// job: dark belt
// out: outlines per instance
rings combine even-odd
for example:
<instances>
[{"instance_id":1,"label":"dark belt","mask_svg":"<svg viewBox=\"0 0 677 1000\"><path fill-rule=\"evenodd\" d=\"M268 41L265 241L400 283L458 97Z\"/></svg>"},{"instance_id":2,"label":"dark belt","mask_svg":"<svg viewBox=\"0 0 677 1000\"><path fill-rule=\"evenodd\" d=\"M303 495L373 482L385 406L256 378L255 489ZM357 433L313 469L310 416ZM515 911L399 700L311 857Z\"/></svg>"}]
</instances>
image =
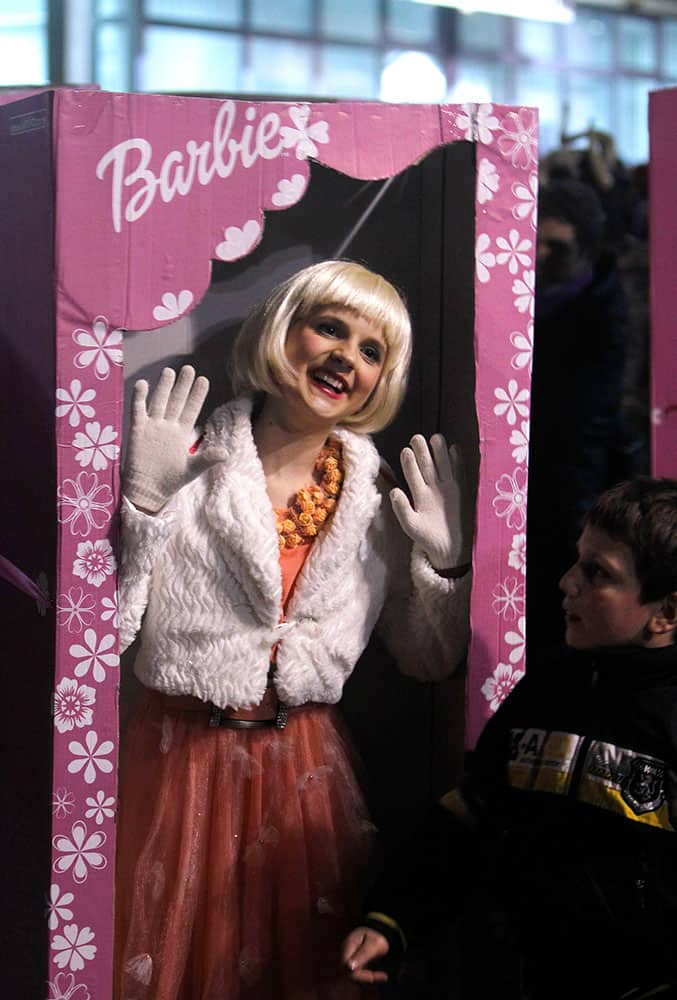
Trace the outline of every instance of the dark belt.
<instances>
[{"instance_id":1,"label":"dark belt","mask_svg":"<svg viewBox=\"0 0 677 1000\"><path fill-rule=\"evenodd\" d=\"M284 702L278 701L276 713L274 717L261 719L240 717L229 714L229 710L225 710L211 704L208 724L212 729L221 727L242 730L255 730L268 728L285 729L288 719L288 707Z\"/></svg>"},{"instance_id":2,"label":"dark belt","mask_svg":"<svg viewBox=\"0 0 677 1000\"><path fill-rule=\"evenodd\" d=\"M260 703L252 708L222 708L191 695L168 695L157 692L154 697L161 699L169 710L206 712L209 727L214 728L220 727L243 730L254 730L268 728L284 729L288 722L289 706L278 698L277 693L271 681L272 672L269 676L269 681Z\"/></svg>"}]
</instances>

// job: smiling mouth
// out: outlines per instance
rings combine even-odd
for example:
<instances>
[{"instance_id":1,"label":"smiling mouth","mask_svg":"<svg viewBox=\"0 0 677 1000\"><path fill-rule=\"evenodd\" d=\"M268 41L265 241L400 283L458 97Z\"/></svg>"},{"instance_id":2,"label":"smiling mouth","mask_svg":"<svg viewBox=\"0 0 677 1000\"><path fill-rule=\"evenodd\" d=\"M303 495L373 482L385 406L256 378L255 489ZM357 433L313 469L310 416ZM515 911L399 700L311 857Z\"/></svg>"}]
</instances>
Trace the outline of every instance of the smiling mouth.
<instances>
[{"instance_id":1,"label":"smiling mouth","mask_svg":"<svg viewBox=\"0 0 677 1000\"><path fill-rule=\"evenodd\" d=\"M348 392L348 386L344 379L338 375L322 369L311 372L311 379L320 389L335 398L339 398L343 394Z\"/></svg>"}]
</instances>

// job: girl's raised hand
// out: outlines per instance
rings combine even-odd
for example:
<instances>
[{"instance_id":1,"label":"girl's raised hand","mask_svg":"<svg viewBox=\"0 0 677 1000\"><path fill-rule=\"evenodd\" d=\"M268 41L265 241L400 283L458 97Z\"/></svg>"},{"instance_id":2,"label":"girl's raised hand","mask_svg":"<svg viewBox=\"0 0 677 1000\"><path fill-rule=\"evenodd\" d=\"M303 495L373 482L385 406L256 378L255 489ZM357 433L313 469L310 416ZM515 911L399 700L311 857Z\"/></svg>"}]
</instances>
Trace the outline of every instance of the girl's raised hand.
<instances>
[{"instance_id":1,"label":"girl's raised hand","mask_svg":"<svg viewBox=\"0 0 677 1000\"><path fill-rule=\"evenodd\" d=\"M434 434L430 441L430 449L423 435L415 435L401 453L401 466L411 494L411 501L400 488L393 489L390 494L393 510L404 532L424 550L432 566L439 572L448 571L469 563L470 533L464 523L465 480L462 459L457 445L448 446L443 434Z\"/></svg>"},{"instance_id":2,"label":"girl's raised hand","mask_svg":"<svg viewBox=\"0 0 677 1000\"><path fill-rule=\"evenodd\" d=\"M155 513L180 489L211 465L223 457L213 449L200 449L191 455L195 425L209 388L209 381L203 376L196 377L192 366L183 366L177 376L172 368L165 368L153 392L148 399L149 386L145 380L136 381L133 394L130 435L123 476L124 493L133 504L144 511Z\"/></svg>"}]
</instances>

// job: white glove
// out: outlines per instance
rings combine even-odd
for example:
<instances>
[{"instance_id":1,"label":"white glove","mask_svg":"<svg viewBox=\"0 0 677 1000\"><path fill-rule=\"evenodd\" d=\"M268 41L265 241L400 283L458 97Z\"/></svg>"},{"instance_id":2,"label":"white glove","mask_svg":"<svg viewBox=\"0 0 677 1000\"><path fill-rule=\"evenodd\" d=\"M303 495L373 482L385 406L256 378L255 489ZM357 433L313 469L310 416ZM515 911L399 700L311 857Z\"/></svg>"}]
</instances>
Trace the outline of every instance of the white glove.
<instances>
[{"instance_id":1,"label":"white glove","mask_svg":"<svg viewBox=\"0 0 677 1000\"><path fill-rule=\"evenodd\" d=\"M415 435L401 453L401 466L412 496L411 503L403 490L396 488L389 492L393 510L404 532L424 550L433 568L439 571L451 570L469 562L469 539L463 525L464 476L460 453L456 444L448 448L444 435L434 434L431 439L432 456L423 435Z\"/></svg>"},{"instance_id":2,"label":"white glove","mask_svg":"<svg viewBox=\"0 0 677 1000\"><path fill-rule=\"evenodd\" d=\"M189 453L194 440L194 426L209 389L209 381L203 376L196 378L192 366L183 366L177 377L171 368L165 367L146 407L149 387L145 379L135 382L132 405L130 437L123 476L123 486L126 497L137 507L154 514L179 490L211 465L223 458L222 450L212 448L200 449L194 454Z\"/></svg>"}]
</instances>

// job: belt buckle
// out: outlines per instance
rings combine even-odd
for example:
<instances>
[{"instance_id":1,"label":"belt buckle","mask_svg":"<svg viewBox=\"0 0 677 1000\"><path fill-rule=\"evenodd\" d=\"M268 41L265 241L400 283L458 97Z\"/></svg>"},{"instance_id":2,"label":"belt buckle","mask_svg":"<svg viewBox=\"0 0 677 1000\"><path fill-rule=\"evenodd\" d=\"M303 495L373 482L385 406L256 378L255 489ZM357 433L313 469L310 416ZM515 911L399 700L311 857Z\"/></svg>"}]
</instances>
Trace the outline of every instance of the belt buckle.
<instances>
[{"instance_id":1,"label":"belt buckle","mask_svg":"<svg viewBox=\"0 0 677 1000\"><path fill-rule=\"evenodd\" d=\"M212 703L210 710L208 724L209 728L219 728L221 725L222 715L223 717L222 709Z\"/></svg>"},{"instance_id":2,"label":"belt buckle","mask_svg":"<svg viewBox=\"0 0 677 1000\"><path fill-rule=\"evenodd\" d=\"M279 700L274 722L275 729L283 729L286 727L288 720L288 706L283 702Z\"/></svg>"},{"instance_id":3,"label":"belt buckle","mask_svg":"<svg viewBox=\"0 0 677 1000\"><path fill-rule=\"evenodd\" d=\"M233 728L264 728L268 726L273 726L278 729L284 729L288 721L288 706L284 703L280 701L278 705L274 719L258 720L243 720L231 719L227 716L225 716L223 710L217 706L212 704L209 711L208 726L211 728L219 728L223 726L230 726Z\"/></svg>"}]
</instances>

